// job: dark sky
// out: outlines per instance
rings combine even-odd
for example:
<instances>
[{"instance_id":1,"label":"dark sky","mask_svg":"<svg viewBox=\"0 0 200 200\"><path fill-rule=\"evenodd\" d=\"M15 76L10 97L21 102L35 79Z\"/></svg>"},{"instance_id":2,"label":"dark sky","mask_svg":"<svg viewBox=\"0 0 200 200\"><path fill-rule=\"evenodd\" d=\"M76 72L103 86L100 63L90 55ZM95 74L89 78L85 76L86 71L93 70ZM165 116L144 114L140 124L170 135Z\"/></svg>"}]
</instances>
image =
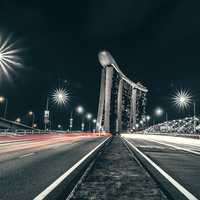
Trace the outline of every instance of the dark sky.
<instances>
[{"instance_id":1,"label":"dark sky","mask_svg":"<svg viewBox=\"0 0 200 200\"><path fill-rule=\"evenodd\" d=\"M19 40L17 46L25 50L21 53L24 64L24 68L16 71L12 82L1 80L0 90L2 94L8 97L9 104L8 109L9 116L12 120L19 116L24 118L28 110L33 110L40 119L45 105L45 100L48 93L59 84L63 85L62 80L66 80L73 96L69 107L81 104L89 111L96 114L97 110L101 67L97 58L97 53L102 49L109 50L118 63L122 71L135 82L140 81L149 89L148 100L148 109L150 113L156 106L160 106L167 110L170 118L183 116L172 106L171 97L178 88L189 88L197 101L199 97L200 73L200 1L177 0L114 0L54 1L0 0L0 31L2 35L13 34L13 40ZM63 111L54 107L54 123L64 123L64 120L68 120L66 116L69 112L69 108Z\"/></svg>"}]
</instances>

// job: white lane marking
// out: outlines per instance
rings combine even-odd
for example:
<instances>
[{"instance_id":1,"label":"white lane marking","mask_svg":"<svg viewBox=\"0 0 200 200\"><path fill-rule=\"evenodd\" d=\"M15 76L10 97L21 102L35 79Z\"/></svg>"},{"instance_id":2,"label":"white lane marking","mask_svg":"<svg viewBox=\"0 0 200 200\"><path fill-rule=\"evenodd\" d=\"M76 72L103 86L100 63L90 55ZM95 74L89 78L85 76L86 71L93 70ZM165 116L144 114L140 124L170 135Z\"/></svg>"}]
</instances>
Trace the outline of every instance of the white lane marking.
<instances>
[{"instance_id":1,"label":"white lane marking","mask_svg":"<svg viewBox=\"0 0 200 200\"><path fill-rule=\"evenodd\" d=\"M73 145L77 143L76 141L72 142L69 142L60 144L56 144L56 147L53 143L54 147L50 148L54 150L64 146L66 145L67 146L68 145L69 146Z\"/></svg>"},{"instance_id":2,"label":"white lane marking","mask_svg":"<svg viewBox=\"0 0 200 200\"><path fill-rule=\"evenodd\" d=\"M91 151L87 154L80 160L75 164L68 170L62 175L57 179L43 191L32 200L42 200L51 192L65 179L79 166L94 152L101 146L110 138L108 137Z\"/></svg>"},{"instance_id":3,"label":"white lane marking","mask_svg":"<svg viewBox=\"0 0 200 200\"><path fill-rule=\"evenodd\" d=\"M138 145L139 148L143 148L156 149L166 149L168 147L162 147L154 145L155 146L151 145Z\"/></svg>"},{"instance_id":4,"label":"white lane marking","mask_svg":"<svg viewBox=\"0 0 200 200\"><path fill-rule=\"evenodd\" d=\"M185 151L191 153L198 155L200 155L200 152L195 151L181 147L173 145L168 143L162 142L156 140L150 139L150 141L151 141L167 146L172 147L176 149Z\"/></svg>"},{"instance_id":5,"label":"white lane marking","mask_svg":"<svg viewBox=\"0 0 200 200\"><path fill-rule=\"evenodd\" d=\"M163 176L179 191L187 198L189 199L187 200L198 200L198 198L197 198L191 193L186 189L179 183L173 178L162 169L156 164L148 157L143 153L135 146L125 138L123 139L136 151L150 164Z\"/></svg>"},{"instance_id":6,"label":"white lane marking","mask_svg":"<svg viewBox=\"0 0 200 200\"><path fill-rule=\"evenodd\" d=\"M34 152L26 154L20 156L19 158L22 158L34 155L36 153Z\"/></svg>"},{"instance_id":7,"label":"white lane marking","mask_svg":"<svg viewBox=\"0 0 200 200\"><path fill-rule=\"evenodd\" d=\"M30 139L22 139L18 140L6 140L2 142L0 142L0 146L2 144L6 144L18 142L31 141Z\"/></svg>"}]
</instances>

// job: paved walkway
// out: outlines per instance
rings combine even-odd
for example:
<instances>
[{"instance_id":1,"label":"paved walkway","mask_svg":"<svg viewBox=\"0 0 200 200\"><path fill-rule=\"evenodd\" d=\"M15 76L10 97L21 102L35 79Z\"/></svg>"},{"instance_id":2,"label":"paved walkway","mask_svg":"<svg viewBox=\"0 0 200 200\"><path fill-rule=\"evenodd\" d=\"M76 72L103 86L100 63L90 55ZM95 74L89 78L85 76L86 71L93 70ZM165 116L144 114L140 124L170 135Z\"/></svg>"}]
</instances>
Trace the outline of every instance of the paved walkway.
<instances>
[{"instance_id":1,"label":"paved walkway","mask_svg":"<svg viewBox=\"0 0 200 200\"><path fill-rule=\"evenodd\" d=\"M80 199L83 200L113 200L117 199L128 200L167 200L154 181L136 161L132 157L127 149L119 137L115 137L111 143L95 164L91 172L82 183L77 191L71 199L76 200Z\"/></svg>"}]
</instances>

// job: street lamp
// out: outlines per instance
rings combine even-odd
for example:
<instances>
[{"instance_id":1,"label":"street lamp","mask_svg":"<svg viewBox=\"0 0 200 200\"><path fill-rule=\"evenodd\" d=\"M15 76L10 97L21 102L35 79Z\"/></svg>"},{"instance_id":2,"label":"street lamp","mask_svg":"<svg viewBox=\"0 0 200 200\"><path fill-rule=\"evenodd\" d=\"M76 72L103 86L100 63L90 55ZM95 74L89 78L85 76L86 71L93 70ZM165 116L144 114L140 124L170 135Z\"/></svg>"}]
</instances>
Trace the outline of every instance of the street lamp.
<instances>
[{"instance_id":1,"label":"street lamp","mask_svg":"<svg viewBox=\"0 0 200 200\"><path fill-rule=\"evenodd\" d=\"M92 114L91 113L87 113L86 117L89 122L89 130L91 130L91 124Z\"/></svg>"},{"instance_id":2,"label":"street lamp","mask_svg":"<svg viewBox=\"0 0 200 200\"><path fill-rule=\"evenodd\" d=\"M60 129L62 129L62 125L58 124L58 129L62 130Z\"/></svg>"},{"instance_id":3,"label":"street lamp","mask_svg":"<svg viewBox=\"0 0 200 200\"><path fill-rule=\"evenodd\" d=\"M150 121L151 117L150 116L146 116L147 121Z\"/></svg>"},{"instance_id":4,"label":"street lamp","mask_svg":"<svg viewBox=\"0 0 200 200\"><path fill-rule=\"evenodd\" d=\"M87 119L90 120L91 120L92 116L92 114L88 113L86 116Z\"/></svg>"},{"instance_id":5,"label":"street lamp","mask_svg":"<svg viewBox=\"0 0 200 200\"><path fill-rule=\"evenodd\" d=\"M4 116L3 114L4 118L6 118L7 112L8 101L7 98L3 97L5 96L0 96L0 104L3 104L5 102Z\"/></svg>"},{"instance_id":6,"label":"street lamp","mask_svg":"<svg viewBox=\"0 0 200 200\"><path fill-rule=\"evenodd\" d=\"M176 93L172 98L173 103L180 109L186 109L188 107L192 100L192 97L190 93L186 90L182 90L177 92Z\"/></svg>"},{"instance_id":7,"label":"street lamp","mask_svg":"<svg viewBox=\"0 0 200 200\"><path fill-rule=\"evenodd\" d=\"M76 113L82 114L84 112L84 108L82 106L78 106L76 110L78 112Z\"/></svg>"},{"instance_id":8,"label":"street lamp","mask_svg":"<svg viewBox=\"0 0 200 200\"><path fill-rule=\"evenodd\" d=\"M193 106L193 131L195 135L196 131L196 103L193 99L192 101L192 95L186 90L180 90L182 91L178 91L173 98L172 98L175 105L180 109L186 109L192 102Z\"/></svg>"},{"instance_id":9,"label":"street lamp","mask_svg":"<svg viewBox=\"0 0 200 200\"><path fill-rule=\"evenodd\" d=\"M163 109L159 107L155 109L155 115L159 117L163 115Z\"/></svg>"},{"instance_id":10,"label":"street lamp","mask_svg":"<svg viewBox=\"0 0 200 200\"><path fill-rule=\"evenodd\" d=\"M56 88L53 92L51 96L52 100L56 105L60 106L62 105L66 105L68 102L70 98L68 97L70 97L69 93L66 89L62 88ZM44 118L45 130L47 130L47 126L49 123L53 123L49 120L50 113L49 108L49 102L50 98L48 94L46 101L46 108L44 112Z\"/></svg>"},{"instance_id":11,"label":"street lamp","mask_svg":"<svg viewBox=\"0 0 200 200\"><path fill-rule=\"evenodd\" d=\"M69 99L69 93L66 89L62 88L57 88L59 89L55 89L52 95L53 102L57 104L58 105L66 105L64 104L68 103Z\"/></svg>"},{"instance_id":12,"label":"street lamp","mask_svg":"<svg viewBox=\"0 0 200 200\"><path fill-rule=\"evenodd\" d=\"M94 119L92 121L94 125L94 129L93 129L95 132L95 129L97 121L98 120Z\"/></svg>"},{"instance_id":13,"label":"street lamp","mask_svg":"<svg viewBox=\"0 0 200 200\"><path fill-rule=\"evenodd\" d=\"M148 114L146 117L147 125L149 128L149 122L151 118Z\"/></svg>"},{"instance_id":14,"label":"street lamp","mask_svg":"<svg viewBox=\"0 0 200 200\"><path fill-rule=\"evenodd\" d=\"M157 117L161 117L164 113L164 110L162 108L158 107L155 109L155 114ZM168 124L168 114L165 110L165 120ZM168 129L168 128L167 127L167 129Z\"/></svg>"},{"instance_id":15,"label":"street lamp","mask_svg":"<svg viewBox=\"0 0 200 200\"><path fill-rule=\"evenodd\" d=\"M64 106L68 103L70 99L70 95L69 91L64 88L57 88L53 91L52 98L53 102L57 105L60 106ZM72 129L73 119L72 120L72 115L71 113L70 124L70 130Z\"/></svg>"},{"instance_id":16,"label":"street lamp","mask_svg":"<svg viewBox=\"0 0 200 200\"><path fill-rule=\"evenodd\" d=\"M17 55L20 50L20 49L15 48L15 42L12 42L10 37L8 37L4 40L3 41L1 37L0 50L0 75L4 74L7 78L9 81L10 77L10 72L16 71L15 70L16 67L21 67L23 66L18 55Z\"/></svg>"},{"instance_id":17,"label":"street lamp","mask_svg":"<svg viewBox=\"0 0 200 200\"><path fill-rule=\"evenodd\" d=\"M79 114L83 114L84 112L84 108L82 106L78 106L76 109L77 113ZM81 131L84 131L84 126L85 126L84 122L84 118L82 115L81 129Z\"/></svg>"},{"instance_id":18,"label":"street lamp","mask_svg":"<svg viewBox=\"0 0 200 200\"><path fill-rule=\"evenodd\" d=\"M28 114L31 118L32 116L32 127L33 127L35 119L35 113L33 111L29 111Z\"/></svg>"},{"instance_id":19,"label":"street lamp","mask_svg":"<svg viewBox=\"0 0 200 200\"><path fill-rule=\"evenodd\" d=\"M18 123L22 122L21 121L21 118L18 117L18 119L17 117L15 121Z\"/></svg>"}]
</instances>

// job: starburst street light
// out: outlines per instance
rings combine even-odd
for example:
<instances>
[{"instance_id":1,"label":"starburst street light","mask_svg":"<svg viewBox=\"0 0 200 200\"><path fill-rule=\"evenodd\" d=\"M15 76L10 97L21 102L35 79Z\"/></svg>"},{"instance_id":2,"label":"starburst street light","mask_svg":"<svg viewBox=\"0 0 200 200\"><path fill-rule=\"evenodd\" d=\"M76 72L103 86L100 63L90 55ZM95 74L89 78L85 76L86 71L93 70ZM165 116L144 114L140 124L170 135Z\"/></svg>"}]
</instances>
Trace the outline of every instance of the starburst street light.
<instances>
[{"instance_id":1,"label":"starburst street light","mask_svg":"<svg viewBox=\"0 0 200 200\"><path fill-rule=\"evenodd\" d=\"M177 91L177 92L172 98L172 99L174 103L178 108L183 109L187 108L192 101L192 97L190 93L186 90L180 90L182 91Z\"/></svg>"},{"instance_id":2,"label":"starburst street light","mask_svg":"<svg viewBox=\"0 0 200 200\"><path fill-rule=\"evenodd\" d=\"M62 88L57 88L59 89L55 89L52 95L53 102L57 104L58 105L65 105L69 100L69 93L66 89Z\"/></svg>"},{"instance_id":3,"label":"starburst street light","mask_svg":"<svg viewBox=\"0 0 200 200\"><path fill-rule=\"evenodd\" d=\"M177 107L181 109L185 109L191 104L193 104L193 130L195 135L196 131L196 103L192 98L192 96L189 91L185 90L180 90L182 91L178 91L172 99L173 99L173 101Z\"/></svg>"},{"instance_id":4,"label":"starburst street light","mask_svg":"<svg viewBox=\"0 0 200 200\"><path fill-rule=\"evenodd\" d=\"M0 39L0 75L4 74L9 80L10 78L10 72L14 72L17 66L18 67L22 67L22 62L21 64L20 59L18 55L17 55L20 51L20 49L18 49L14 46L16 46L16 42L12 42L11 39L11 37L7 37L4 41L1 36Z\"/></svg>"}]
</instances>

